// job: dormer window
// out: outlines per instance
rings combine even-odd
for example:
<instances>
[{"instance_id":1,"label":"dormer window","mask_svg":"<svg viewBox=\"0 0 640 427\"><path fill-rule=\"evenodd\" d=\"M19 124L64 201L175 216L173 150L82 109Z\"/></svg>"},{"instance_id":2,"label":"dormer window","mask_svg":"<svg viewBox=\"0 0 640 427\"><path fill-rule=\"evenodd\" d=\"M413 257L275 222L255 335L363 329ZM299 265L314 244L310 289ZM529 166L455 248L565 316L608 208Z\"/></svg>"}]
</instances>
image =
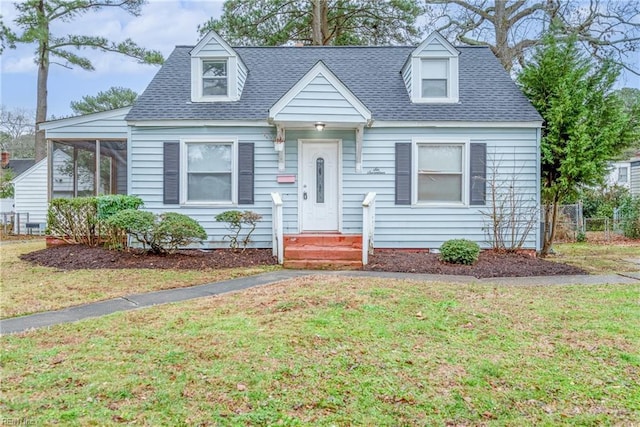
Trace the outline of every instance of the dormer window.
<instances>
[{"instance_id":1,"label":"dormer window","mask_svg":"<svg viewBox=\"0 0 640 427\"><path fill-rule=\"evenodd\" d=\"M228 85L227 60L206 60L202 60L202 94L204 97L211 96L228 96Z\"/></svg>"},{"instance_id":2,"label":"dormer window","mask_svg":"<svg viewBox=\"0 0 640 427\"><path fill-rule=\"evenodd\" d=\"M425 39L410 55L401 72L403 80L413 103L459 103L459 52L445 39L435 31Z\"/></svg>"},{"instance_id":3,"label":"dormer window","mask_svg":"<svg viewBox=\"0 0 640 427\"><path fill-rule=\"evenodd\" d=\"M211 31L190 51L191 61L191 102L223 102L236 101L240 99L244 85L248 75L248 69L237 54L217 33Z\"/></svg>"},{"instance_id":4,"label":"dormer window","mask_svg":"<svg viewBox=\"0 0 640 427\"><path fill-rule=\"evenodd\" d=\"M449 74L449 59L423 59L421 69L422 98L447 98L449 92L448 88Z\"/></svg>"}]
</instances>

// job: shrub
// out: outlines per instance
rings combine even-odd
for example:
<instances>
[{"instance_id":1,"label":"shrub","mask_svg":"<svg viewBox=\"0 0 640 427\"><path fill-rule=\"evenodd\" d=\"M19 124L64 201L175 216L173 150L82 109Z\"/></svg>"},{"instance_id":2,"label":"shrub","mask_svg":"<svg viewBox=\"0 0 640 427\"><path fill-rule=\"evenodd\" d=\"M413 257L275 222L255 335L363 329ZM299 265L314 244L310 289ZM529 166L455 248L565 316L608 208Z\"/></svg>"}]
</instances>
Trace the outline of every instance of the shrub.
<instances>
[{"instance_id":1,"label":"shrub","mask_svg":"<svg viewBox=\"0 0 640 427\"><path fill-rule=\"evenodd\" d=\"M97 214L99 220L105 220L119 211L130 209L138 209L143 206L143 202L141 198L137 196L127 195L106 195L97 197Z\"/></svg>"},{"instance_id":2,"label":"shrub","mask_svg":"<svg viewBox=\"0 0 640 427\"><path fill-rule=\"evenodd\" d=\"M235 210L230 210L219 214L214 218L219 222L227 222L226 228L231 232L223 237L226 238L230 238L230 248L236 250L240 242L245 250L250 240L250 236L255 229L258 221L262 219L261 215L251 211L246 211L242 212ZM245 237L239 242L239 237L244 225L251 227Z\"/></svg>"},{"instance_id":3,"label":"shrub","mask_svg":"<svg viewBox=\"0 0 640 427\"><path fill-rule=\"evenodd\" d=\"M153 232L155 225L155 217L153 213L134 209L127 209L119 211L111 216L105 221L106 225L114 229L122 230L133 238L138 242L142 244L145 251L154 241L153 236Z\"/></svg>"},{"instance_id":4,"label":"shrub","mask_svg":"<svg viewBox=\"0 0 640 427\"><path fill-rule=\"evenodd\" d=\"M440 249L440 259L445 262L459 264L472 265L477 261L481 249L477 243L464 239L454 239L445 242Z\"/></svg>"},{"instance_id":5,"label":"shrub","mask_svg":"<svg viewBox=\"0 0 640 427\"><path fill-rule=\"evenodd\" d=\"M94 197L80 197L76 198L58 198L50 201L47 217L47 233L51 235L62 239L70 243L82 243L91 246L96 246L99 241L99 223L97 213L97 199Z\"/></svg>"},{"instance_id":6,"label":"shrub","mask_svg":"<svg viewBox=\"0 0 640 427\"><path fill-rule=\"evenodd\" d=\"M640 197L637 196L633 197L629 197L623 201L619 209L622 228L624 236L629 238L636 239L640 238Z\"/></svg>"},{"instance_id":7,"label":"shrub","mask_svg":"<svg viewBox=\"0 0 640 427\"><path fill-rule=\"evenodd\" d=\"M195 220L185 215L172 212L160 214L159 221L156 225L154 234L156 242L160 247L162 251L172 251L182 246L186 246L192 243L200 242L207 238L206 230Z\"/></svg>"},{"instance_id":8,"label":"shrub","mask_svg":"<svg viewBox=\"0 0 640 427\"><path fill-rule=\"evenodd\" d=\"M587 240L586 235L583 231L579 231L576 235L576 242L581 243L586 242Z\"/></svg>"},{"instance_id":9,"label":"shrub","mask_svg":"<svg viewBox=\"0 0 640 427\"><path fill-rule=\"evenodd\" d=\"M124 210L135 210L143 206L143 202L141 198L137 196L127 195L105 195L97 197L97 212L98 220L104 224L102 232L105 242L105 246L111 249L121 249L126 247L126 232L123 228L107 225L106 220L117 213Z\"/></svg>"},{"instance_id":10,"label":"shrub","mask_svg":"<svg viewBox=\"0 0 640 427\"><path fill-rule=\"evenodd\" d=\"M116 213L107 219L106 223L110 226L124 230L138 242L142 244L144 249L156 253L171 252L180 247L206 239L206 232L195 220L185 215L172 212L156 215L150 212L128 209Z\"/></svg>"}]
</instances>

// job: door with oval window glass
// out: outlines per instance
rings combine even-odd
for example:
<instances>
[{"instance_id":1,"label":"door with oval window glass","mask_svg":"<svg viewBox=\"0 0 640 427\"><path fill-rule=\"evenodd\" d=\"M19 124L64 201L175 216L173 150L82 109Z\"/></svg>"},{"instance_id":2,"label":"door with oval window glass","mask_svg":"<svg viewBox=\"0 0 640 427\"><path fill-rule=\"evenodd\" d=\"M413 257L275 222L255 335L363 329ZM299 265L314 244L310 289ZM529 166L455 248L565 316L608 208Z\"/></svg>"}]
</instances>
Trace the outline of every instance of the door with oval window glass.
<instances>
[{"instance_id":1,"label":"door with oval window glass","mask_svg":"<svg viewBox=\"0 0 640 427\"><path fill-rule=\"evenodd\" d=\"M301 141L299 172L300 213L301 223L300 228L301 232L322 232L339 231L339 207L340 193L339 164L340 142L335 140L311 141Z\"/></svg>"}]
</instances>

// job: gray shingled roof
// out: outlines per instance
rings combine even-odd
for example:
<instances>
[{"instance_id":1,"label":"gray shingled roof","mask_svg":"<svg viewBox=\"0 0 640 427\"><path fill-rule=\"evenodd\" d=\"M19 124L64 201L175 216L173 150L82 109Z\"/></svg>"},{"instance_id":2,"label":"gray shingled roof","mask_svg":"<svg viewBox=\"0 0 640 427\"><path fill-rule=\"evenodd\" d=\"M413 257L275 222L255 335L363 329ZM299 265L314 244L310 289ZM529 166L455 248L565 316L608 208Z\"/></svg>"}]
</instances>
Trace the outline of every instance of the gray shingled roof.
<instances>
[{"instance_id":1,"label":"gray shingled roof","mask_svg":"<svg viewBox=\"0 0 640 427\"><path fill-rule=\"evenodd\" d=\"M35 164L35 159L11 159L8 164L3 167L3 169L10 169L14 172L14 177L17 177L30 168Z\"/></svg>"},{"instance_id":2,"label":"gray shingled roof","mask_svg":"<svg viewBox=\"0 0 640 427\"><path fill-rule=\"evenodd\" d=\"M280 98L320 60L368 107L374 120L465 121L493 122L498 121L541 121L541 117L520 91L488 48L478 47L457 47L461 53L459 58L459 104L412 104L401 76L401 69L415 47L240 47L234 48L249 70L241 99L235 102L191 103L190 46L178 46L167 59L142 95L138 98L125 120L199 119L210 120L267 120L269 108Z\"/></svg>"}]
</instances>

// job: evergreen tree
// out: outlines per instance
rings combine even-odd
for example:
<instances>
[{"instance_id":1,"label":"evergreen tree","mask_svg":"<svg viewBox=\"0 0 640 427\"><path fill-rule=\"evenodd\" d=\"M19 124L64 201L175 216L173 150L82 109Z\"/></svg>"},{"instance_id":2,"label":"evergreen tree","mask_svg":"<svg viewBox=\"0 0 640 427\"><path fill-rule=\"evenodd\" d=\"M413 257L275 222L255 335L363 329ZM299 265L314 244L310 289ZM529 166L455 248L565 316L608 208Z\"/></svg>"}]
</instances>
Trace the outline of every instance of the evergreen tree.
<instances>
[{"instance_id":1,"label":"evergreen tree","mask_svg":"<svg viewBox=\"0 0 640 427\"><path fill-rule=\"evenodd\" d=\"M543 38L542 44L535 52L531 62L523 70L517 78L524 92L545 120L541 142L541 176L542 202L545 208L545 237L543 242L542 257L548 254L555 237L559 205L572 196L583 186L594 186L601 182L607 173L607 161L619 154L634 138L638 130L627 113L621 100L612 90L620 68L610 61L595 64L592 58L580 52L575 38L559 40L553 32Z\"/></svg>"}]
</instances>

